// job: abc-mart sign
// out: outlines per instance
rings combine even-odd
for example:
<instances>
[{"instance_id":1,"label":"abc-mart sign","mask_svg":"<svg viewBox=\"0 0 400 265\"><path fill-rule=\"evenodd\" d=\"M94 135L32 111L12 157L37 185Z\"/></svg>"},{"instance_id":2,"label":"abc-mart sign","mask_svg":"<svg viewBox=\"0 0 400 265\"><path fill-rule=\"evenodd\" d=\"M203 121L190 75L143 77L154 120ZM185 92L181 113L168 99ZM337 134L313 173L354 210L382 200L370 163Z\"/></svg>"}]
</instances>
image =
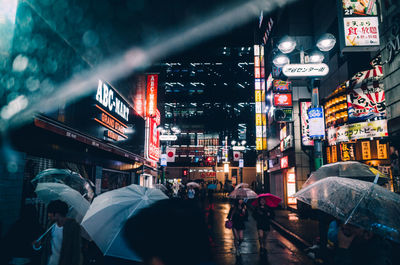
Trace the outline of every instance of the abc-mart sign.
<instances>
[{"instance_id":1,"label":"abc-mart sign","mask_svg":"<svg viewBox=\"0 0 400 265\"><path fill-rule=\"evenodd\" d=\"M290 77L319 77L326 76L329 72L329 66L323 63L314 64L316 63L312 63L308 64L287 64L283 67L282 71L285 76Z\"/></svg>"}]
</instances>

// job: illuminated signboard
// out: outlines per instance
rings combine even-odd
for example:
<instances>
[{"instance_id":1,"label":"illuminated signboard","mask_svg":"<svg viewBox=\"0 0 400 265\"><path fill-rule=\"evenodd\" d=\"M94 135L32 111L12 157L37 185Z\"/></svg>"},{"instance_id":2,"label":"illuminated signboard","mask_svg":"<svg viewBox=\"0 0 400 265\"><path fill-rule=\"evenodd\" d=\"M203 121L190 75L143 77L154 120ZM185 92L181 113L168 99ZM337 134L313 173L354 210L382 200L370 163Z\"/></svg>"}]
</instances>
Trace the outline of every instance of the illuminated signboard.
<instances>
[{"instance_id":1,"label":"illuminated signboard","mask_svg":"<svg viewBox=\"0 0 400 265\"><path fill-rule=\"evenodd\" d=\"M265 80L264 57L264 47L261 45L254 45L254 61L255 83L255 104L256 126L256 150L267 150L267 123L265 108L266 107L265 100L265 94L266 84ZM268 83L268 87L271 85Z\"/></svg>"},{"instance_id":2,"label":"illuminated signboard","mask_svg":"<svg viewBox=\"0 0 400 265\"><path fill-rule=\"evenodd\" d=\"M333 140L329 142L347 142L351 140L366 139L376 137L387 137L388 135L387 120L379 120L375 121L355 123L337 127L336 128L332 128L330 133L335 141Z\"/></svg>"},{"instance_id":3,"label":"illuminated signboard","mask_svg":"<svg viewBox=\"0 0 400 265\"><path fill-rule=\"evenodd\" d=\"M309 63L307 64L286 64L282 69L283 74L288 77L321 77L327 75L329 72L329 68L327 64L321 63L316 64L314 63Z\"/></svg>"},{"instance_id":4,"label":"illuminated signboard","mask_svg":"<svg viewBox=\"0 0 400 265\"><path fill-rule=\"evenodd\" d=\"M331 148L332 153L331 154L331 161L332 163L336 163L337 161L337 146L335 145L334 144Z\"/></svg>"},{"instance_id":5,"label":"illuminated signboard","mask_svg":"<svg viewBox=\"0 0 400 265\"><path fill-rule=\"evenodd\" d=\"M339 30L341 50L347 52L357 52L378 50L380 46L379 22L377 8L377 0L338 0L338 5L340 5L341 12L339 12Z\"/></svg>"},{"instance_id":6,"label":"illuminated signboard","mask_svg":"<svg viewBox=\"0 0 400 265\"><path fill-rule=\"evenodd\" d=\"M94 105L99 111L97 117L93 119L107 129L104 132L104 137L117 141L128 138L125 134L125 129L128 127L121 120L128 121L129 113L129 105L106 83L100 80L99 79L95 100L99 103Z\"/></svg>"},{"instance_id":7,"label":"illuminated signboard","mask_svg":"<svg viewBox=\"0 0 400 265\"><path fill-rule=\"evenodd\" d=\"M301 126L301 130L302 144L305 146L313 146L314 144L313 139L310 137L309 128L308 110L311 106L311 102L307 101L309 102L300 102Z\"/></svg>"},{"instance_id":8,"label":"illuminated signboard","mask_svg":"<svg viewBox=\"0 0 400 265\"><path fill-rule=\"evenodd\" d=\"M371 155L370 142L368 141L363 141L362 143L361 141L362 153L362 159L365 160L369 160L371 159Z\"/></svg>"},{"instance_id":9,"label":"illuminated signboard","mask_svg":"<svg viewBox=\"0 0 400 265\"><path fill-rule=\"evenodd\" d=\"M331 151L330 147L328 147L326 148L326 152L327 162L328 164L331 163Z\"/></svg>"},{"instance_id":10,"label":"illuminated signboard","mask_svg":"<svg viewBox=\"0 0 400 265\"><path fill-rule=\"evenodd\" d=\"M147 76L147 90L146 109L146 116L149 117L156 115L157 105L157 93L158 79L158 75L156 74L151 74Z\"/></svg>"},{"instance_id":11,"label":"illuminated signboard","mask_svg":"<svg viewBox=\"0 0 400 265\"><path fill-rule=\"evenodd\" d=\"M273 90L277 92L287 92L291 91L291 86L290 88L291 82L279 80L274 80L273 83Z\"/></svg>"},{"instance_id":12,"label":"illuminated signboard","mask_svg":"<svg viewBox=\"0 0 400 265\"><path fill-rule=\"evenodd\" d=\"M101 80L99 80L98 85L96 96L96 101L100 103L105 109L108 112L113 115L113 114L122 118L126 121L128 121L129 113L129 105L123 100L121 96L112 89L109 85L105 83Z\"/></svg>"},{"instance_id":13,"label":"illuminated signboard","mask_svg":"<svg viewBox=\"0 0 400 265\"><path fill-rule=\"evenodd\" d=\"M289 167L289 163L288 156L283 156L285 157L281 157L280 160L280 165L281 169L283 169Z\"/></svg>"},{"instance_id":14,"label":"illuminated signboard","mask_svg":"<svg viewBox=\"0 0 400 265\"><path fill-rule=\"evenodd\" d=\"M296 204L297 202L295 197L293 196L296 192L296 178L295 173L288 173L287 176L287 203L290 204Z\"/></svg>"},{"instance_id":15,"label":"illuminated signboard","mask_svg":"<svg viewBox=\"0 0 400 265\"><path fill-rule=\"evenodd\" d=\"M380 144L379 140L375 141L377 142L377 147L378 159L386 159L388 158L387 145L385 144Z\"/></svg>"},{"instance_id":16,"label":"illuminated signboard","mask_svg":"<svg viewBox=\"0 0 400 265\"><path fill-rule=\"evenodd\" d=\"M355 160L355 149L354 144L348 143L343 143L339 145L341 146L340 147L341 161L344 161Z\"/></svg>"},{"instance_id":17,"label":"illuminated signboard","mask_svg":"<svg viewBox=\"0 0 400 265\"><path fill-rule=\"evenodd\" d=\"M292 94L286 93L284 94L274 94L274 106L287 107L291 107L292 105Z\"/></svg>"},{"instance_id":18,"label":"illuminated signboard","mask_svg":"<svg viewBox=\"0 0 400 265\"><path fill-rule=\"evenodd\" d=\"M310 108L308 109L309 127L309 133L311 138L324 138L325 134L325 127L323 109L322 107L318 107L316 108Z\"/></svg>"},{"instance_id":19,"label":"illuminated signboard","mask_svg":"<svg viewBox=\"0 0 400 265\"><path fill-rule=\"evenodd\" d=\"M160 157L160 134L157 128L158 125L160 125L160 114L158 110L156 108L155 115L155 116L151 118L147 118L146 140L146 156L147 158L152 160L158 162Z\"/></svg>"}]
</instances>

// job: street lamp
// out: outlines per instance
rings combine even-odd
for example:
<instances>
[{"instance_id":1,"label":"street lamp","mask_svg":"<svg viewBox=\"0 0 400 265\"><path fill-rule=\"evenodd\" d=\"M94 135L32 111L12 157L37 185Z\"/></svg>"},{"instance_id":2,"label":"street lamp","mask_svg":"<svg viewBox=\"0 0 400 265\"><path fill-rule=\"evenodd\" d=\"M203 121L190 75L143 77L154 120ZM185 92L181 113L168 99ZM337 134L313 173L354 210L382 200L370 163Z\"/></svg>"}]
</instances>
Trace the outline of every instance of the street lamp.
<instances>
[{"instance_id":1,"label":"street lamp","mask_svg":"<svg viewBox=\"0 0 400 265\"><path fill-rule=\"evenodd\" d=\"M285 65L290 63L290 61L289 57L283 54L278 54L278 55L274 57L273 62L275 66L279 67L283 67Z\"/></svg>"},{"instance_id":2,"label":"street lamp","mask_svg":"<svg viewBox=\"0 0 400 265\"><path fill-rule=\"evenodd\" d=\"M235 139L234 141L233 139L231 142L231 145L235 145L236 143Z\"/></svg>"},{"instance_id":3,"label":"street lamp","mask_svg":"<svg viewBox=\"0 0 400 265\"><path fill-rule=\"evenodd\" d=\"M246 140L242 140L241 143L243 146L247 143Z\"/></svg>"},{"instance_id":4,"label":"street lamp","mask_svg":"<svg viewBox=\"0 0 400 265\"><path fill-rule=\"evenodd\" d=\"M324 61L324 56L321 52L317 51L314 51L310 54L309 59L310 63L322 63L323 59Z\"/></svg>"},{"instance_id":5,"label":"street lamp","mask_svg":"<svg viewBox=\"0 0 400 265\"><path fill-rule=\"evenodd\" d=\"M288 36L286 36L282 38L278 45L278 49L283 53L285 54L290 53L295 49L296 45L296 43L294 39Z\"/></svg>"},{"instance_id":6,"label":"street lamp","mask_svg":"<svg viewBox=\"0 0 400 265\"><path fill-rule=\"evenodd\" d=\"M318 48L320 50L324 52L330 51L335 45L336 41L336 39L333 35L329 33L325 33L319 38L316 45Z\"/></svg>"}]
</instances>

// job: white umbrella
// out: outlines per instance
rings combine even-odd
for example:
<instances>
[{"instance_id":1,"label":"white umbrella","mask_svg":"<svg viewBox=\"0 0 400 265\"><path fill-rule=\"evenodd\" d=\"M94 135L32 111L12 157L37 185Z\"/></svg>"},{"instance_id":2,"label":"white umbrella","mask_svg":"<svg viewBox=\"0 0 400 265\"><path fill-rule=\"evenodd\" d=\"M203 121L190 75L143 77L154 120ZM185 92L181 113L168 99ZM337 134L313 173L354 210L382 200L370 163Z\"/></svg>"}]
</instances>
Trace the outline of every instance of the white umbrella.
<instances>
[{"instance_id":1,"label":"white umbrella","mask_svg":"<svg viewBox=\"0 0 400 265\"><path fill-rule=\"evenodd\" d=\"M190 182L186 184L187 187L191 187L190 186L197 188L200 188L200 185L198 183L194 182Z\"/></svg>"},{"instance_id":2,"label":"white umbrella","mask_svg":"<svg viewBox=\"0 0 400 265\"><path fill-rule=\"evenodd\" d=\"M129 186L104 193L95 198L81 224L104 254L105 255L136 261L140 261L140 259L128 246L122 231L127 220L141 209L147 207L158 200L169 199L162 191L157 189L147 188L133 184Z\"/></svg>"},{"instance_id":3,"label":"white umbrella","mask_svg":"<svg viewBox=\"0 0 400 265\"><path fill-rule=\"evenodd\" d=\"M85 215L89 208L90 204L79 192L64 184L56 183L38 183L35 192L40 200L47 204L54 200L59 200L63 201L69 205L69 210L68 217L74 218L79 224Z\"/></svg>"},{"instance_id":4,"label":"white umbrella","mask_svg":"<svg viewBox=\"0 0 400 265\"><path fill-rule=\"evenodd\" d=\"M229 198L234 199L253 199L257 198L258 195L252 190L248 188L242 188L240 189L236 189L229 194Z\"/></svg>"},{"instance_id":5,"label":"white umbrella","mask_svg":"<svg viewBox=\"0 0 400 265\"><path fill-rule=\"evenodd\" d=\"M235 189L244 188L248 188L249 186L249 184L247 183L241 183L237 185L236 185Z\"/></svg>"}]
</instances>

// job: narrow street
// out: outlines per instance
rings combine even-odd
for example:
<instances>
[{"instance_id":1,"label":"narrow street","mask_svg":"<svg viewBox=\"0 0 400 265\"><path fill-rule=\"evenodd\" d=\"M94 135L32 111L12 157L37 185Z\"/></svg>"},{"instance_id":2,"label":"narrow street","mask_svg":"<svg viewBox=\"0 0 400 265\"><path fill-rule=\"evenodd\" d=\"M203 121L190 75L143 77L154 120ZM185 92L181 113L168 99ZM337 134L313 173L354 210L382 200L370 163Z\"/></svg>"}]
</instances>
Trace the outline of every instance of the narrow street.
<instances>
[{"instance_id":1,"label":"narrow street","mask_svg":"<svg viewBox=\"0 0 400 265\"><path fill-rule=\"evenodd\" d=\"M241 252L242 254L240 258L235 258L234 241L232 230L224 228L224 224L229 211L229 202L214 202L214 215L213 234L214 244L213 249L215 252L217 263L219 265L241 264L245 265L249 264L269 264L273 265L298 264L313 264L313 262L309 259L295 246L272 228L268 236L267 255L261 257L259 253L259 247L256 226L254 219L253 219L250 211L249 216L249 220L246 224L246 229L244 233L244 241L241 247Z\"/></svg>"}]
</instances>

